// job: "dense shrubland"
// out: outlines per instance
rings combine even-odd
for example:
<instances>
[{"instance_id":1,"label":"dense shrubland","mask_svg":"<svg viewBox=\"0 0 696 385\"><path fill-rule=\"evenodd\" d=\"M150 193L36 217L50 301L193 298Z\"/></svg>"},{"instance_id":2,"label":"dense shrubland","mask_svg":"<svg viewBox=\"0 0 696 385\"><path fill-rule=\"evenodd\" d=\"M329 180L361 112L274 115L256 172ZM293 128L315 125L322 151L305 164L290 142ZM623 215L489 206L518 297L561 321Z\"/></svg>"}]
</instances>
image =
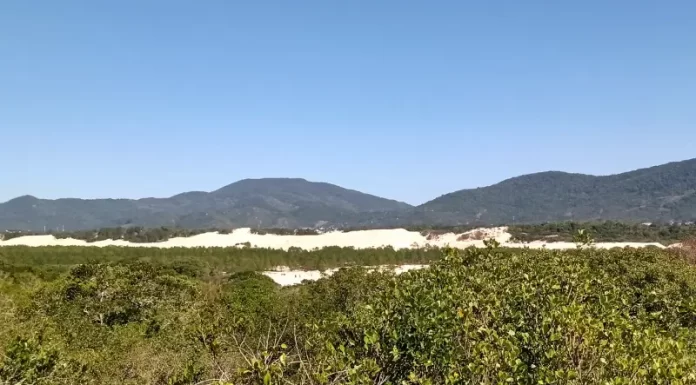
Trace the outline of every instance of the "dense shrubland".
<instances>
[{"instance_id":1,"label":"dense shrubland","mask_svg":"<svg viewBox=\"0 0 696 385\"><path fill-rule=\"evenodd\" d=\"M509 226L508 230L516 240L527 242L536 240L555 241L565 241L572 242L575 234L581 229L585 229L598 242L657 242L667 245L696 237L696 224L633 224L610 221L588 223L566 222Z\"/></svg>"},{"instance_id":2,"label":"dense shrubland","mask_svg":"<svg viewBox=\"0 0 696 385\"><path fill-rule=\"evenodd\" d=\"M186 384L209 383L258 384L675 384L696 383L696 269L684 256L654 249L597 250L590 248L565 251L501 249L491 242L486 249L412 251L332 249L312 252L245 249L204 249L182 250L111 248L0 248L0 384ZM355 268L342 269L332 277L283 289L265 276L246 270L299 260L295 265L351 262L365 265L373 259L423 261L437 252L444 255L428 269L396 275Z\"/></svg>"},{"instance_id":3,"label":"dense shrubland","mask_svg":"<svg viewBox=\"0 0 696 385\"><path fill-rule=\"evenodd\" d=\"M352 266L412 264L425 264L441 258L441 253L437 248L417 249L395 249L390 247L367 249L329 247L311 251L298 248L291 248L287 251L267 248L234 248L210 247L186 248L182 247L170 248L111 247L55 246L47 247L5 246L0 248L0 264L4 262L14 269L27 269L45 274L51 271L65 271L75 265L82 264L147 262L157 265L179 265L194 266L206 274L224 272L259 271L281 266L299 269L316 269L323 270L331 267Z\"/></svg>"}]
</instances>

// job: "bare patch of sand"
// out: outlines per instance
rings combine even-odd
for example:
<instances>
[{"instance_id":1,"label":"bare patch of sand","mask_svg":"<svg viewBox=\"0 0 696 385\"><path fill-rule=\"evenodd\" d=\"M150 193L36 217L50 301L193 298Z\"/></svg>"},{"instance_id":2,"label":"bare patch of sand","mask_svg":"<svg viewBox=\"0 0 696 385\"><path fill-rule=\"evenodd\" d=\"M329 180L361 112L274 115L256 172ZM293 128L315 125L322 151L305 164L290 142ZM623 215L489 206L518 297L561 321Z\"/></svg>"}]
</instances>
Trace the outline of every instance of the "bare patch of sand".
<instances>
[{"instance_id":1,"label":"bare patch of sand","mask_svg":"<svg viewBox=\"0 0 696 385\"><path fill-rule=\"evenodd\" d=\"M339 268L328 269L324 271L314 270L291 270L286 267L279 267L271 271L265 271L261 273L267 276L277 283L282 286L289 286L299 284L306 280L313 281L333 275ZM408 271L421 269L429 266L427 265L400 265L398 266L389 266L365 267L370 271L378 270L381 271L391 270L396 274L400 274Z\"/></svg>"}]
</instances>

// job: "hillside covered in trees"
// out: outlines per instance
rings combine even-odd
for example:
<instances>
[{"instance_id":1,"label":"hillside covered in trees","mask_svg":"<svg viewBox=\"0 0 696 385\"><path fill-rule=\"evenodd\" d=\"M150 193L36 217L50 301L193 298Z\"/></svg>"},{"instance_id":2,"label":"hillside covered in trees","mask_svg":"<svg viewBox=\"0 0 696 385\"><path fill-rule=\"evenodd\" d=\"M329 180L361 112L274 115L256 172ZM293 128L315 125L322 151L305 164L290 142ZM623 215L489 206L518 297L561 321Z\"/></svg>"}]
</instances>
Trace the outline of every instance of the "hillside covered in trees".
<instances>
[{"instance_id":1,"label":"hillside covered in trees","mask_svg":"<svg viewBox=\"0 0 696 385\"><path fill-rule=\"evenodd\" d=\"M310 182L303 179L283 178L244 179L211 192L187 192L168 198L147 198L135 200L123 199L96 199L92 200L72 199L44 200L28 195L0 204L0 229L11 229L41 231L45 227L50 230L89 230L99 228L135 225L149 227L165 226L187 228L279 227L290 228L322 226L329 221L348 221L356 215L387 211L398 211L411 208L408 204L386 199L325 183Z\"/></svg>"},{"instance_id":2,"label":"hillside covered in trees","mask_svg":"<svg viewBox=\"0 0 696 385\"><path fill-rule=\"evenodd\" d=\"M426 222L431 220L451 224L464 222L505 223L529 223L565 221L616 220L639 222L668 221L693 221L696 217L696 159L692 159L609 176L596 176L558 172L545 172L515 177L488 187L456 191L445 195L419 206L417 210Z\"/></svg>"},{"instance_id":3,"label":"hillside covered in trees","mask_svg":"<svg viewBox=\"0 0 696 385\"><path fill-rule=\"evenodd\" d=\"M687 222L696 220L696 158L609 176L597 176L551 171L515 177L491 186L452 192L416 207L400 202L371 195L325 183L310 182L303 179L275 178L242 180L212 192L187 192L169 198L119 199L68 199L48 200L25 196L0 204L0 230L42 231L46 230L89 230L99 228L129 226L158 227L162 226L193 229L250 227L255 228L369 228L431 226L520 224L567 221L598 221L613 220L633 222Z\"/></svg>"}]
</instances>

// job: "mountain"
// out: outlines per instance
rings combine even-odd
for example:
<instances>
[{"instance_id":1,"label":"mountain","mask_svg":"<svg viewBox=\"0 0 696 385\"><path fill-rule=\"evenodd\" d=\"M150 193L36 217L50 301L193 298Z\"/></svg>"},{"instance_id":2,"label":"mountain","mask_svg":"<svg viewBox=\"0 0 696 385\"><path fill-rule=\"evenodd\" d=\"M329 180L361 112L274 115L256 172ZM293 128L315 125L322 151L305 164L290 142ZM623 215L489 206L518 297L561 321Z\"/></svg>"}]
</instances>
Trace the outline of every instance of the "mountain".
<instances>
[{"instance_id":1,"label":"mountain","mask_svg":"<svg viewBox=\"0 0 696 385\"><path fill-rule=\"evenodd\" d=\"M26 195L0 204L0 229L14 229L40 231L44 228L74 230L134 225L150 227L175 226L188 228L277 227L291 228L331 226L340 227L378 227L529 223L570 220L579 221L599 220L646 221L693 221L696 217L696 158L608 176L597 176L551 171L514 177L491 186L452 192L416 207L333 185L292 178L245 179L211 192L191 191L167 198L121 199L68 199L46 200Z\"/></svg>"},{"instance_id":2,"label":"mountain","mask_svg":"<svg viewBox=\"0 0 696 385\"><path fill-rule=\"evenodd\" d=\"M525 223L570 220L581 221L600 220L649 221L691 221L696 219L696 158L608 176L595 176L554 171L531 174L512 178L488 187L462 190L450 193L421 205L416 210L422 221L448 224L477 223L506 223L521 222Z\"/></svg>"},{"instance_id":3,"label":"mountain","mask_svg":"<svg viewBox=\"0 0 696 385\"><path fill-rule=\"evenodd\" d=\"M192 228L220 227L224 228L248 226L253 227L314 227L328 222L349 221L357 216L386 211L398 211L412 209L408 204L378 197L326 183L310 182L304 179L282 178L243 179L212 192L195 191L179 194L169 198L147 198L135 200L123 199L67 199L47 200L29 196L16 198L0 205L0 229L12 229L40 231L44 228L74 230L133 225L152 227L165 225Z\"/></svg>"}]
</instances>

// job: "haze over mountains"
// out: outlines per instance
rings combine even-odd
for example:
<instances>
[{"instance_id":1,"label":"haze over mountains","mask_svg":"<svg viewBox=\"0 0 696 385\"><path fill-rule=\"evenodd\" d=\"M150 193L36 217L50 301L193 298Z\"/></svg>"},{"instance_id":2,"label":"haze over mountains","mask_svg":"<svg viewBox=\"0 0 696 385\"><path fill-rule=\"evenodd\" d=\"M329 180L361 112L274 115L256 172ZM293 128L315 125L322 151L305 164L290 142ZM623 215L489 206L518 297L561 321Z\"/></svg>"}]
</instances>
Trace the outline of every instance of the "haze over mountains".
<instances>
[{"instance_id":1,"label":"haze over mountains","mask_svg":"<svg viewBox=\"0 0 696 385\"><path fill-rule=\"evenodd\" d=\"M572 220L579 221L598 220L647 221L691 221L696 219L696 158L609 176L596 176L552 171L518 176L487 187L451 192L418 206L371 195L329 184L293 178L244 179L211 192L194 191L182 193L168 198L120 199L67 199L47 200L26 195L0 204L0 230L11 229L33 231L52 229L76 230L135 225L148 227L171 226L190 228L275 227L289 228L312 227L389 227L422 225L501 224Z\"/></svg>"}]
</instances>

